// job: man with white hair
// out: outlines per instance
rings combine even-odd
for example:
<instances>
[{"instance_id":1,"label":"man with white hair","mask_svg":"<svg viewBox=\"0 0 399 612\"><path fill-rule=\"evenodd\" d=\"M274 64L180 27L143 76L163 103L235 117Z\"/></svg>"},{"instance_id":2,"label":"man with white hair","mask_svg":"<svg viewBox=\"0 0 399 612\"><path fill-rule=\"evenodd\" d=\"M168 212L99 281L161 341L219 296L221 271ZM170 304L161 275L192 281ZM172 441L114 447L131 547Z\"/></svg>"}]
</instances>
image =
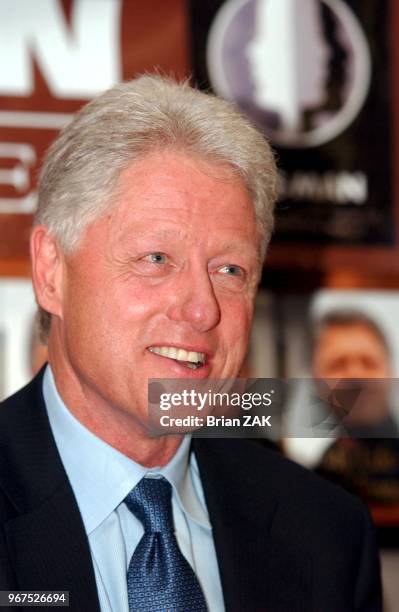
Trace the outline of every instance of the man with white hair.
<instances>
[{"instance_id":1,"label":"man with white hair","mask_svg":"<svg viewBox=\"0 0 399 612\"><path fill-rule=\"evenodd\" d=\"M246 353L255 295L271 227L277 173L271 151L261 134L227 102L162 77L148 75L110 89L81 110L48 151L40 181L39 204L31 239L32 274L43 334L48 340L48 364L27 387L3 403L0 412L0 591L68 591L71 611L177 611L380 610L379 571L370 518L361 503L273 452L246 440L192 439L187 435L149 437L147 422L148 378L229 379L237 377Z\"/></svg>"}]
</instances>

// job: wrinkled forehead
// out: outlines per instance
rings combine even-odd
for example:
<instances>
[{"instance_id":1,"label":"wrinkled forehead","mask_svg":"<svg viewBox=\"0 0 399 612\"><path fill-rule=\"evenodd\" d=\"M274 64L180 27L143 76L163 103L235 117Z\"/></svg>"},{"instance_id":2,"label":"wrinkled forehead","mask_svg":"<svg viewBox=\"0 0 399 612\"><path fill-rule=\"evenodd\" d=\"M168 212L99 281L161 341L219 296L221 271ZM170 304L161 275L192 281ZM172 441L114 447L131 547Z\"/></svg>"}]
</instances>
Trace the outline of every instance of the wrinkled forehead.
<instances>
[{"instance_id":1,"label":"wrinkled forehead","mask_svg":"<svg viewBox=\"0 0 399 612\"><path fill-rule=\"evenodd\" d=\"M223 190L223 185L234 185L235 189L246 193L251 200L252 206L254 208L250 194L245 180L237 169L230 164L214 159L209 159L174 149L157 149L146 154L133 161L120 173L114 189L113 201L118 202L122 199L125 192L133 189L136 184L142 195L146 188L151 194L157 190L162 193L162 188L174 189L177 193L182 192L195 186L206 192L211 187L218 190Z\"/></svg>"},{"instance_id":2,"label":"wrinkled forehead","mask_svg":"<svg viewBox=\"0 0 399 612\"><path fill-rule=\"evenodd\" d=\"M140 214L140 211L152 212L153 216L171 220L178 219L177 215L198 216L228 227L239 214L243 226L247 223L257 224L255 206L251 195L242 177L230 165L187 155L173 151L159 151L138 160L125 169L119 177L112 200L113 208L118 209L121 215Z\"/></svg>"}]
</instances>

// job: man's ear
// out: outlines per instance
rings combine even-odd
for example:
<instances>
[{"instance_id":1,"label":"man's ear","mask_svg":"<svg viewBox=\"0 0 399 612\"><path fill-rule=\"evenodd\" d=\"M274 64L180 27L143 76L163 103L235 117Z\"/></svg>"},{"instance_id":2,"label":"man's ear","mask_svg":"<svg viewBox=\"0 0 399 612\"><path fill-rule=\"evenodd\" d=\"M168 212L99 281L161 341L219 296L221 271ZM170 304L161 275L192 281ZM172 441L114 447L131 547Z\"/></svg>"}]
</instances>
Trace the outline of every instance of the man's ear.
<instances>
[{"instance_id":1,"label":"man's ear","mask_svg":"<svg viewBox=\"0 0 399 612\"><path fill-rule=\"evenodd\" d=\"M34 227L31 233L30 246L32 269L32 280L37 301L40 306L49 313L62 317L62 296L64 269L64 258L59 245L56 239L45 226L39 225Z\"/></svg>"}]
</instances>

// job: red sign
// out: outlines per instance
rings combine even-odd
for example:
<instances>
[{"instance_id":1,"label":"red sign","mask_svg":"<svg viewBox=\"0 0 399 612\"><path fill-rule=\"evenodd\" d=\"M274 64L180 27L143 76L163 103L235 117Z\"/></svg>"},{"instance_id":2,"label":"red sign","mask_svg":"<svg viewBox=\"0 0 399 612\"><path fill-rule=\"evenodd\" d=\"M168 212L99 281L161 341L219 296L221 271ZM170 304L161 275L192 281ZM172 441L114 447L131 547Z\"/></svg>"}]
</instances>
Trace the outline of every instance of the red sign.
<instances>
[{"instance_id":1,"label":"red sign","mask_svg":"<svg viewBox=\"0 0 399 612\"><path fill-rule=\"evenodd\" d=\"M27 244L30 225L37 201L36 190L36 179L45 151L60 129L70 121L72 114L90 99L121 80L132 78L139 73L156 69L182 77L189 74L187 35L188 31L185 0L147 0L141 3L128 0L20 0L2 0L0 6L0 260L18 260L27 258Z\"/></svg>"}]
</instances>

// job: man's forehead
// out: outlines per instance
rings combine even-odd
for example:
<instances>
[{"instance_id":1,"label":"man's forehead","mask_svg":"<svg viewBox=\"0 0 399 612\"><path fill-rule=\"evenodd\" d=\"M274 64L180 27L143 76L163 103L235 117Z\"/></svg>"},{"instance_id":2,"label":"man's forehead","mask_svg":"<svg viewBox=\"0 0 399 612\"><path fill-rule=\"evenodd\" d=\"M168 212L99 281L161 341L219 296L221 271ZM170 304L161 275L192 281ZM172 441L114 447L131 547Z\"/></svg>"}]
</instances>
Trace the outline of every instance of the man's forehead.
<instances>
[{"instance_id":1,"label":"man's forehead","mask_svg":"<svg viewBox=\"0 0 399 612\"><path fill-rule=\"evenodd\" d=\"M204 197L209 197L211 193L216 197L224 192L227 183L230 195L245 200L249 199L248 189L243 179L232 166L222 162L200 158L171 150L165 150L151 153L133 162L121 172L116 186L115 201L120 202L135 198L142 202L149 200L158 206L168 206L170 194L173 193L177 203L186 201L188 193L194 202L198 202Z\"/></svg>"},{"instance_id":2,"label":"man's forehead","mask_svg":"<svg viewBox=\"0 0 399 612\"><path fill-rule=\"evenodd\" d=\"M386 353L386 348L382 340L377 334L373 328L362 321L345 324L332 324L327 326L321 331L319 343L319 347L324 350L333 349L338 347L342 347L346 350L350 350L355 351L365 346L372 346L373 350L378 344Z\"/></svg>"}]
</instances>

